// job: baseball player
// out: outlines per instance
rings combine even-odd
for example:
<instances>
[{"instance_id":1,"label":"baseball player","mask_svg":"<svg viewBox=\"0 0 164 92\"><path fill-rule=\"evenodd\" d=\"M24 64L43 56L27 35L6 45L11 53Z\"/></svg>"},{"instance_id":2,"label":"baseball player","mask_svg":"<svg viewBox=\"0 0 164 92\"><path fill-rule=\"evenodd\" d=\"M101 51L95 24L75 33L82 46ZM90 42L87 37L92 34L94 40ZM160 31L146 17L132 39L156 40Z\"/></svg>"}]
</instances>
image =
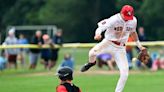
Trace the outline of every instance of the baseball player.
<instances>
[{"instance_id":1,"label":"baseball player","mask_svg":"<svg viewBox=\"0 0 164 92\"><path fill-rule=\"evenodd\" d=\"M63 67L61 68L57 71L57 75L61 82L56 88L56 92L81 92L80 88L76 86L76 85L72 83L73 77L73 70L71 68L67 67Z\"/></svg>"},{"instance_id":2,"label":"baseball player","mask_svg":"<svg viewBox=\"0 0 164 92\"><path fill-rule=\"evenodd\" d=\"M129 5L126 5L122 7L121 12L114 15L107 19L105 19L99 22L98 24L98 28L96 29L94 38L95 40L99 40L102 38L101 34L104 30L105 32L105 36L103 40L95 46L89 51L89 62L86 64L81 68L81 72L85 72L86 71L90 68L96 64L96 56L103 53L111 53L114 58L119 69L120 73L120 77L117 84L115 91L116 92L122 92L125 85L126 81L128 77L128 71L129 71L127 58L126 53L125 45L127 41L129 36L132 36L134 41L136 42L137 46L140 50L142 50L147 49L141 45L139 40L138 39L138 35L136 32L137 20L135 16L134 15L134 11L133 7Z\"/></svg>"}]
</instances>

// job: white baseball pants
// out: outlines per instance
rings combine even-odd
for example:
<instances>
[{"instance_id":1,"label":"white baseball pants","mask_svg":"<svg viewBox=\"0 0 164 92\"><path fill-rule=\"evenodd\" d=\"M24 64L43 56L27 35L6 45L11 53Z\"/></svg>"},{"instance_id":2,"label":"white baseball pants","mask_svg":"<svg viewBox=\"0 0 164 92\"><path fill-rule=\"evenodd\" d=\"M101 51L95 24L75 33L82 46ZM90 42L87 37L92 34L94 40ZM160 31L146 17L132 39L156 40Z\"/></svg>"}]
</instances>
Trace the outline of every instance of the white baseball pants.
<instances>
[{"instance_id":1,"label":"white baseball pants","mask_svg":"<svg viewBox=\"0 0 164 92\"><path fill-rule=\"evenodd\" d=\"M119 46L108 40L104 39L102 41L92 48L89 52L89 62L95 62L96 60L96 56L103 53L108 53L112 54L113 57L119 69L120 73L120 77L117 84L115 91L116 92L122 92L124 88L126 81L128 77L128 72L129 70L128 65L128 61L127 59L125 46Z\"/></svg>"}]
</instances>

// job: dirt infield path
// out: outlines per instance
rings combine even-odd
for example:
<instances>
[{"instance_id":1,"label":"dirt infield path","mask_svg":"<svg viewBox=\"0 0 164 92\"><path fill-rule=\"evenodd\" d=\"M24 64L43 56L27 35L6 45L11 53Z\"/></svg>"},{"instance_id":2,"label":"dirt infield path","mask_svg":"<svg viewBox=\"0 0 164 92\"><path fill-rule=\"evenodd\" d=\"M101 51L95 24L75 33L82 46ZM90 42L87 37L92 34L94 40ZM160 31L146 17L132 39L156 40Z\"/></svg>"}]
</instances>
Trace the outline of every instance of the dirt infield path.
<instances>
[{"instance_id":1,"label":"dirt infield path","mask_svg":"<svg viewBox=\"0 0 164 92\"><path fill-rule=\"evenodd\" d=\"M84 75L101 75L99 74L104 75L108 75L119 74L119 71L114 71L100 70L93 70L85 72L75 71L74 74L75 76ZM22 74L19 76L55 76L55 73L51 71L46 71L48 72L40 72L34 73ZM144 71L131 71L128 73L133 74L139 74L146 73L150 74L150 72Z\"/></svg>"}]
</instances>

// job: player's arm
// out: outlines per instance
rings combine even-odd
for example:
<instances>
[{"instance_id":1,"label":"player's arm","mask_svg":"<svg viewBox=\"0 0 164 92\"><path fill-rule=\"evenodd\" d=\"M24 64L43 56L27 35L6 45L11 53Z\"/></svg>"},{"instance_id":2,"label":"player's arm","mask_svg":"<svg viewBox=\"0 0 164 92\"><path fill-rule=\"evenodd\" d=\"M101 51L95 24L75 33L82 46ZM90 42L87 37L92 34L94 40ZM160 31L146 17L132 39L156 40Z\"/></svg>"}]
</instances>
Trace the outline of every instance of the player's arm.
<instances>
[{"instance_id":1,"label":"player's arm","mask_svg":"<svg viewBox=\"0 0 164 92\"><path fill-rule=\"evenodd\" d=\"M96 40L101 40L102 36L101 37L102 29L98 27L96 30L94 38Z\"/></svg>"},{"instance_id":2,"label":"player's arm","mask_svg":"<svg viewBox=\"0 0 164 92\"><path fill-rule=\"evenodd\" d=\"M56 92L68 92L64 86L62 85L61 85L56 88Z\"/></svg>"},{"instance_id":3,"label":"player's arm","mask_svg":"<svg viewBox=\"0 0 164 92\"><path fill-rule=\"evenodd\" d=\"M103 20L98 23L98 28L96 29L94 39L97 40L101 40L102 36L101 37L101 33L110 27L112 20L111 22L111 18Z\"/></svg>"},{"instance_id":4,"label":"player's arm","mask_svg":"<svg viewBox=\"0 0 164 92\"><path fill-rule=\"evenodd\" d=\"M134 21L135 20L133 29L132 30L130 36L132 37L133 41L135 41L137 45L137 47L141 50L147 49L146 48L142 46L139 40L138 35L136 31L137 23L137 19L135 17Z\"/></svg>"},{"instance_id":5,"label":"player's arm","mask_svg":"<svg viewBox=\"0 0 164 92\"><path fill-rule=\"evenodd\" d=\"M136 31L133 31L133 33L132 31L130 35L136 43L138 48L141 50L146 49L146 48L142 46L138 38L138 35Z\"/></svg>"}]
</instances>

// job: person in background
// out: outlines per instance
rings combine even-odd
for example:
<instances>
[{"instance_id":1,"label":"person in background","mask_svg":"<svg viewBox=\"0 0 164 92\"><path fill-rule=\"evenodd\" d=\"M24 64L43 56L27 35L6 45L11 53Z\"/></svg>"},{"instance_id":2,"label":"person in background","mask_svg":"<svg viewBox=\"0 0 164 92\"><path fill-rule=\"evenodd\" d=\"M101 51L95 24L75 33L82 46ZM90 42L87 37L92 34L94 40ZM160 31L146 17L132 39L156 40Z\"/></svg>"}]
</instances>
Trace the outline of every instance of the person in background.
<instances>
[{"instance_id":1,"label":"person in background","mask_svg":"<svg viewBox=\"0 0 164 92\"><path fill-rule=\"evenodd\" d=\"M0 71L2 71L6 68L7 64L7 58L6 60L4 50L1 51L0 62Z\"/></svg>"},{"instance_id":2,"label":"person in background","mask_svg":"<svg viewBox=\"0 0 164 92\"><path fill-rule=\"evenodd\" d=\"M52 65L52 61L50 61L50 57L51 53L50 52L50 48L42 48L41 52L41 56L42 62L40 63L44 64L45 69L49 69L49 70L53 67L51 67ZM42 37L43 39L43 43L44 43L42 47L47 47L45 46L50 45L51 48L53 48L53 44L51 39L50 38L48 34L44 34Z\"/></svg>"},{"instance_id":3,"label":"person in background","mask_svg":"<svg viewBox=\"0 0 164 92\"><path fill-rule=\"evenodd\" d=\"M73 71L74 67L74 61L71 55L72 54L67 53L64 55L64 59L59 67L59 68L64 67L68 67L72 69Z\"/></svg>"},{"instance_id":4,"label":"person in background","mask_svg":"<svg viewBox=\"0 0 164 92\"><path fill-rule=\"evenodd\" d=\"M104 64L106 66L111 70L115 70L115 66L116 66L115 62L112 57L112 55L108 53L103 53L105 54L101 54L97 56L97 58L98 64L97 64L99 68L102 68Z\"/></svg>"},{"instance_id":5,"label":"person in background","mask_svg":"<svg viewBox=\"0 0 164 92\"><path fill-rule=\"evenodd\" d=\"M153 63L152 68L151 70L154 71L156 71L160 69L164 69L164 50L160 50L159 52L159 56L158 54L157 56Z\"/></svg>"},{"instance_id":6,"label":"person in background","mask_svg":"<svg viewBox=\"0 0 164 92\"><path fill-rule=\"evenodd\" d=\"M35 69L37 64L38 59L41 51L41 49L36 48L38 49L31 48L33 49L30 49L29 57L30 61L30 65L29 69ZM31 44L37 45L41 47L43 43L42 34L40 30L36 31L36 32L30 43Z\"/></svg>"},{"instance_id":7,"label":"person in background","mask_svg":"<svg viewBox=\"0 0 164 92\"><path fill-rule=\"evenodd\" d=\"M59 29L55 34L53 37L53 39L52 39L54 44L62 46L63 42L62 35L62 29ZM55 66L58 59L58 56L59 48L57 48L53 49L55 48L51 49L51 60L53 63L52 62L52 67Z\"/></svg>"},{"instance_id":8,"label":"person in background","mask_svg":"<svg viewBox=\"0 0 164 92\"><path fill-rule=\"evenodd\" d=\"M24 67L25 63L25 57L27 50L28 49L20 48L20 52L18 56L18 60L20 61L22 67ZM19 35L18 44L23 44L21 45L25 44L28 44L28 41L23 34L21 34Z\"/></svg>"},{"instance_id":9,"label":"person in background","mask_svg":"<svg viewBox=\"0 0 164 92\"><path fill-rule=\"evenodd\" d=\"M144 28L143 27L139 27L138 30L138 37L140 41L147 41L146 36L144 30Z\"/></svg>"},{"instance_id":10,"label":"person in background","mask_svg":"<svg viewBox=\"0 0 164 92\"><path fill-rule=\"evenodd\" d=\"M137 58L134 57L132 60L132 65L134 69L151 69L153 61L152 62L152 58L150 58L147 64L141 63L140 62Z\"/></svg>"},{"instance_id":11,"label":"person in background","mask_svg":"<svg viewBox=\"0 0 164 92\"><path fill-rule=\"evenodd\" d=\"M72 83L73 77L73 70L71 68L67 67L63 67L58 70L56 75L57 75L60 81L60 83L56 88L56 92L81 92L80 88L75 85Z\"/></svg>"},{"instance_id":12,"label":"person in background","mask_svg":"<svg viewBox=\"0 0 164 92\"><path fill-rule=\"evenodd\" d=\"M9 49L5 49L5 56L7 57L8 61L8 67L11 68L13 64L16 70L17 68L17 56L19 52L19 49L15 48L11 48ZM14 45L18 44L18 40L15 36L15 28L11 28L8 33L8 35L3 44L4 45Z\"/></svg>"},{"instance_id":13,"label":"person in background","mask_svg":"<svg viewBox=\"0 0 164 92\"><path fill-rule=\"evenodd\" d=\"M25 38L24 34L20 34L19 36L18 43L21 44L28 44L28 42L27 38Z\"/></svg>"},{"instance_id":14,"label":"person in background","mask_svg":"<svg viewBox=\"0 0 164 92\"><path fill-rule=\"evenodd\" d=\"M159 58L160 56L158 51L154 51L152 52L151 53L151 57L153 62Z\"/></svg>"},{"instance_id":15,"label":"person in background","mask_svg":"<svg viewBox=\"0 0 164 92\"><path fill-rule=\"evenodd\" d=\"M127 57L129 66L129 69L132 69L132 59L133 57L132 46L126 46ZM133 42L133 38L130 36L129 35L128 42Z\"/></svg>"}]
</instances>

